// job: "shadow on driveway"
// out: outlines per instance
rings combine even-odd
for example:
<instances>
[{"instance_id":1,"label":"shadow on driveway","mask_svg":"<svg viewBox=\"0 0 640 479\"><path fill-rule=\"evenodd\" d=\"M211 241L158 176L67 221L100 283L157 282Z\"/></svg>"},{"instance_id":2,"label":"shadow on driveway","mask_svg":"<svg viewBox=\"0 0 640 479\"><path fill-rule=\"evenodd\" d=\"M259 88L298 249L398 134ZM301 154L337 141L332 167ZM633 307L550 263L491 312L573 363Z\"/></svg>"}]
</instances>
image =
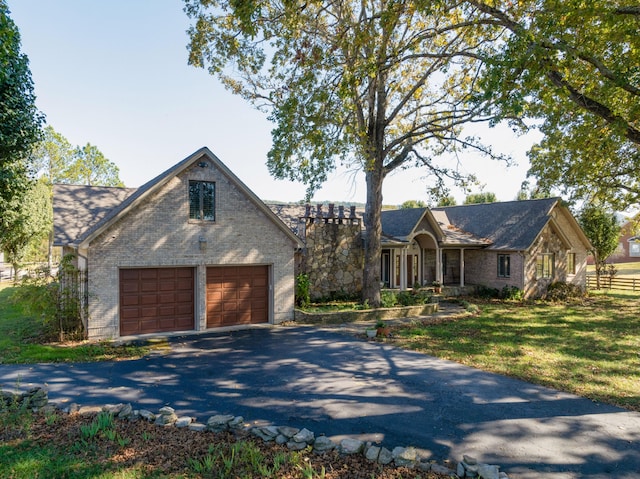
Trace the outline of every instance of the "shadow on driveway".
<instances>
[{"instance_id":1,"label":"shadow on driveway","mask_svg":"<svg viewBox=\"0 0 640 479\"><path fill-rule=\"evenodd\" d=\"M0 387L8 388L47 384L50 400L59 404L75 402L84 405L129 402L136 408L155 410L170 404L181 415L196 416L203 422L212 414L242 415L248 423L286 425L308 429L339 439L344 436L356 436L391 447L413 445L438 460L459 460L466 453L486 462L497 464L513 478L637 478L640 470L640 414L420 354L401 350L384 343L368 342L333 331L298 327L257 329L170 339L171 351L137 360L101 363L0 366Z\"/></svg>"}]
</instances>

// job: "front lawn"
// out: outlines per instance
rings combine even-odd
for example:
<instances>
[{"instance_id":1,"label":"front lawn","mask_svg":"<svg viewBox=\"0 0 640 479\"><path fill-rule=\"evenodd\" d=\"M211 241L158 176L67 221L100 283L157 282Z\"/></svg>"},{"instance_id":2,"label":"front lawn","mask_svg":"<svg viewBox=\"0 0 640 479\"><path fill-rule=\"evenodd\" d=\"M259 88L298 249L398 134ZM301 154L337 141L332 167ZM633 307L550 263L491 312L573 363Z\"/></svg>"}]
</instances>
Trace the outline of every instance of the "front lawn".
<instances>
[{"instance_id":1,"label":"front lawn","mask_svg":"<svg viewBox=\"0 0 640 479\"><path fill-rule=\"evenodd\" d=\"M43 339L44 326L42 321L36 317L25 314L21 305L13 303L11 297L18 288L9 283L1 283L0 288L0 364L32 363L43 362L78 362L95 361L111 359L127 359L138 358L150 351L148 346L115 346L106 342L93 343L85 342L67 343L63 344L50 342Z\"/></svg>"},{"instance_id":2,"label":"front lawn","mask_svg":"<svg viewBox=\"0 0 640 479\"><path fill-rule=\"evenodd\" d=\"M461 363L484 370L507 375L640 412L640 294L628 292L594 293L583 302L568 304L493 302L479 304L481 312L477 315L435 324L416 322L410 325L396 327L393 342L399 346Z\"/></svg>"}]
</instances>

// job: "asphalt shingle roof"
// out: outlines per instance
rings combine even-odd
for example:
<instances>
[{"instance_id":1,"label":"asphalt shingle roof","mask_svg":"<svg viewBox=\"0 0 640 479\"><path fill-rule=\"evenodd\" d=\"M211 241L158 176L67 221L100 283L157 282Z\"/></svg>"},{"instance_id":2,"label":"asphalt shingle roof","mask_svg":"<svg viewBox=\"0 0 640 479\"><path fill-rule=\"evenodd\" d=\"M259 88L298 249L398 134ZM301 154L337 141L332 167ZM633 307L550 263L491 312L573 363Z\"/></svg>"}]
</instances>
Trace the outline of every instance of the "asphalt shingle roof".
<instances>
[{"instance_id":1,"label":"asphalt shingle roof","mask_svg":"<svg viewBox=\"0 0 640 479\"><path fill-rule=\"evenodd\" d=\"M491 242L490 249L509 250L525 250L531 246L538 235L550 219L550 212L559 199L555 198L546 198L544 199L478 204L436 208L432 210L439 222L445 220L451 225L478 238L485 238ZM441 225L444 231L447 225Z\"/></svg>"},{"instance_id":2,"label":"asphalt shingle roof","mask_svg":"<svg viewBox=\"0 0 640 479\"><path fill-rule=\"evenodd\" d=\"M127 188L75 185L57 184L53 186L54 206L53 210L54 216L54 245L59 246L70 244L83 236L106 217L110 212L135 192L136 188Z\"/></svg>"}]
</instances>

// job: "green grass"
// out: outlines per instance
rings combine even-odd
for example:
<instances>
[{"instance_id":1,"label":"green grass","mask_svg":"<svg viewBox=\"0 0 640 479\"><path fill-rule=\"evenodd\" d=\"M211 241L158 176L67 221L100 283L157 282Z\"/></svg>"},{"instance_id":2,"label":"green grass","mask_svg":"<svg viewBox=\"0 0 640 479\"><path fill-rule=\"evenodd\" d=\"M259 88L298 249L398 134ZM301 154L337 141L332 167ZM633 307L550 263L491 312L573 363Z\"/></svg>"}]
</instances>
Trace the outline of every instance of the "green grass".
<instances>
[{"instance_id":1,"label":"green grass","mask_svg":"<svg viewBox=\"0 0 640 479\"><path fill-rule=\"evenodd\" d=\"M398 345L435 356L452 360L488 371L499 373L570 392L598 401L640 411L640 295L629 292L611 292L594 294L584 302L572 304L524 303L494 303L480 304L481 313L459 320L433 325L418 323L396 329Z\"/></svg>"},{"instance_id":2,"label":"green grass","mask_svg":"<svg viewBox=\"0 0 640 479\"><path fill-rule=\"evenodd\" d=\"M619 277L640 277L640 262L632 262L628 263L619 263L615 264L615 268L616 268L618 272L616 276ZM595 265L587 265L587 274L595 274Z\"/></svg>"},{"instance_id":3,"label":"green grass","mask_svg":"<svg viewBox=\"0 0 640 479\"><path fill-rule=\"evenodd\" d=\"M32 363L41 362L76 362L97 361L111 359L127 359L138 358L148 353L150 348L146 346L115 346L107 342L90 343L86 342L80 342L64 344L44 343L40 340L44 328L42 321L35 317L26 315L21 307L11 301L11 296L17 288L10 283L2 283L0 287L0 364Z\"/></svg>"}]
</instances>

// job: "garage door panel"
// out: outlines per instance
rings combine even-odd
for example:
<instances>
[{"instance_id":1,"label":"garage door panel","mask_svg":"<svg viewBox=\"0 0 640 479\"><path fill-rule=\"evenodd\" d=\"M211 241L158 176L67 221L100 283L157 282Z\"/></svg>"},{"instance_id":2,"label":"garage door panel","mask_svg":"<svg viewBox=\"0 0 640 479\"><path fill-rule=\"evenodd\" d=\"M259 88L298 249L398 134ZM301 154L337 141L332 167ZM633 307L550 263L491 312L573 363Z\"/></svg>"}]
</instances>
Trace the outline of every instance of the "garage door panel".
<instances>
[{"instance_id":1,"label":"garage door panel","mask_svg":"<svg viewBox=\"0 0 640 479\"><path fill-rule=\"evenodd\" d=\"M120 270L120 335L175 331L194 329L195 320L194 307L194 268L156 268L124 269Z\"/></svg>"},{"instance_id":2,"label":"garage door panel","mask_svg":"<svg viewBox=\"0 0 640 479\"><path fill-rule=\"evenodd\" d=\"M268 322L268 266L235 266L231 267L207 267L207 328L215 327ZM256 296L259 300L256 303Z\"/></svg>"}]
</instances>

